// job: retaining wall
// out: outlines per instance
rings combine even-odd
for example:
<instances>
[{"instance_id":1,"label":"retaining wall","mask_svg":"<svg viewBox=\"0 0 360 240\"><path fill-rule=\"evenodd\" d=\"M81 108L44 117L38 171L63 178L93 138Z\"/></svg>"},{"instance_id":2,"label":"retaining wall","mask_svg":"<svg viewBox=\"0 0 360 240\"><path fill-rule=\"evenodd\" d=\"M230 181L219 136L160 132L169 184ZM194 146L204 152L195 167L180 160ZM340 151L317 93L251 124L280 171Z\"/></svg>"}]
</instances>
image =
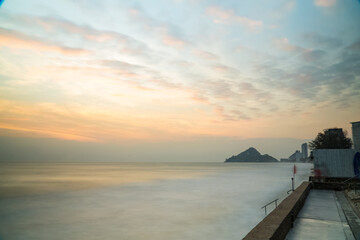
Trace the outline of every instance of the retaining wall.
<instances>
[{"instance_id":1,"label":"retaining wall","mask_svg":"<svg viewBox=\"0 0 360 240\"><path fill-rule=\"evenodd\" d=\"M263 240L267 239L276 240L281 240L285 238L289 230L293 227L293 223L305 202L311 188L310 182L303 182L294 192L281 202L279 206L275 209L268 215L257 225L247 234L243 240Z\"/></svg>"}]
</instances>

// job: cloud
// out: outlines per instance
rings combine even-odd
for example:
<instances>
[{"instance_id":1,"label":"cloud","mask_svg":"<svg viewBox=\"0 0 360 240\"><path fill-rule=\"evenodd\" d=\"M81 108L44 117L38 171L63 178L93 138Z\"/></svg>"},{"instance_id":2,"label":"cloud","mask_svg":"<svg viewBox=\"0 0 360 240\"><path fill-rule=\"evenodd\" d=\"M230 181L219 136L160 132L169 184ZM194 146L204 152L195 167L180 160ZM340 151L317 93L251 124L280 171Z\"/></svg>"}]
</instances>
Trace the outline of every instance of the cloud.
<instances>
[{"instance_id":1,"label":"cloud","mask_svg":"<svg viewBox=\"0 0 360 240\"><path fill-rule=\"evenodd\" d=\"M200 58L203 59L213 61L218 60L219 58L218 56L212 53L207 51L204 51L196 49L194 51L193 49L193 54L194 54Z\"/></svg>"},{"instance_id":2,"label":"cloud","mask_svg":"<svg viewBox=\"0 0 360 240\"><path fill-rule=\"evenodd\" d=\"M231 84L225 81L221 80L215 80L213 81L208 81L206 84L209 89L210 94L211 92L212 97L218 97L216 98L226 99L234 97L236 93L232 90L232 88Z\"/></svg>"},{"instance_id":3,"label":"cloud","mask_svg":"<svg viewBox=\"0 0 360 240\"><path fill-rule=\"evenodd\" d=\"M275 39L275 44L281 49L288 52L296 52L300 53L306 51L304 48L299 47L295 45L290 44L289 40L286 38L282 38L278 39Z\"/></svg>"},{"instance_id":4,"label":"cloud","mask_svg":"<svg viewBox=\"0 0 360 240\"><path fill-rule=\"evenodd\" d=\"M357 45L357 40L348 46L344 46L337 55L320 62L321 64L313 65L310 61L292 62L274 61L270 64L262 65L257 68L257 72L261 75L262 83L265 84L270 91L286 96L288 105L298 106L304 104L309 104L308 107L314 108L318 106L322 106L333 107L329 103L330 99L335 102L349 102L348 106L353 106L357 101L355 99L360 97L360 53L349 49ZM300 55L304 60L323 59L326 53L319 50L314 50L310 52L304 51L300 47ZM298 51L297 47L288 47L292 51ZM345 108L347 104L340 104Z\"/></svg>"},{"instance_id":5,"label":"cloud","mask_svg":"<svg viewBox=\"0 0 360 240\"><path fill-rule=\"evenodd\" d=\"M126 62L115 60L104 60L100 62L103 66L105 66L111 68L115 74L118 74L125 77L130 78L136 78L140 79L142 77L139 72L140 72L144 69L146 69L143 66L132 64Z\"/></svg>"},{"instance_id":6,"label":"cloud","mask_svg":"<svg viewBox=\"0 0 360 240\"><path fill-rule=\"evenodd\" d=\"M47 137L79 141L92 142L97 142L123 140L131 140L138 139L155 141L153 139L165 138L169 137L170 133L177 135L183 135L186 129L181 127L181 114L173 118L169 116L165 117L163 112L159 116L142 113L133 114L126 112L114 109L110 111L95 107L90 104L85 105L73 104L65 104L61 105L52 103L47 103L29 104L25 102L0 101L0 108L2 115L10 116L12 119L1 119L0 128L20 131L24 133L31 133L31 137ZM13 118L20 119L14 122Z\"/></svg>"},{"instance_id":7,"label":"cloud","mask_svg":"<svg viewBox=\"0 0 360 240\"><path fill-rule=\"evenodd\" d=\"M232 110L228 110L223 106L217 104L213 104L213 111L225 121L229 121L231 122L243 120L251 120L251 118L239 109Z\"/></svg>"},{"instance_id":8,"label":"cloud","mask_svg":"<svg viewBox=\"0 0 360 240\"><path fill-rule=\"evenodd\" d=\"M36 137L42 137L53 138L83 142L98 142L95 138L83 136L82 135L74 134L68 131L65 132L60 130L48 130L44 129L20 127L12 125L13 124L6 124L0 123L0 129L13 130L19 131L22 132L21 136Z\"/></svg>"},{"instance_id":9,"label":"cloud","mask_svg":"<svg viewBox=\"0 0 360 240\"><path fill-rule=\"evenodd\" d=\"M117 76L129 78L135 81L127 82L130 84L134 84L140 89L153 89L146 86L150 85L152 87L157 87L157 88L170 90L171 89L181 89L187 91L183 85L176 83L171 82L171 77L164 77L158 70L152 69L148 66L144 66L136 64L129 64L131 63L115 60L105 60L98 62L103 66L109 68L113 74Z\"/></svg>"},{"instance_id":10,"label":"cloud","mask_svg":"<svg viewBox=\"0 0 360 240\"><path fill-rule=\"evenodd\" d=\"M309 61L318 61L324 58L327 54L327 52L320 50L306 50L308 51L304 51L301 56L304 60Z\"/></svg>"},{"instance_id":11,"label":"cloud","mask_svg":"<svg viewBox=\"0 0 360 240\"><path fill-rule=\"evenodd\" d=\"M213 79L199 80L192 86L193 96L193 100L211 106L214 112L225 121L253 120L256 117L265 116L271 108L273 113L279 108L274 104L272 95L269 91L265 90L260 86L259 88L254 86L254 84L247 82L238 83L239 79L224 79Z\"/></svg>"},{"instance_id":12,"label":"cloud","mask_svg":"<svg viewBox=\"0 0 360 240\"><path fill-rule=\"evenodd\" d=\"M341 39L332 37L325 36L318 33L312 32L310 33L305 33L303 36L304 39L308 42L316 46L317 47L330 48L338 48L342 46L343 45L343 41Z\"/></svg>"},{"instance_id":13,"label":"cloud","mask_svg":"<svg viewBox=\"0 0 360 240\"><path fill-rule=\"evenodd\" d=\"M321 50L317 50L309 49L298 46L291 44L287 38L280 38L282 39L277 39L275 40L275 44L282 50L290 53L297 54L302 59L306 61L316 61L320 60L325 57L327 53L325 51Z\"/></svg>"},{"instance_id":14,"label":"cloud","mask_svg":"<svg viewBox=\"0 0 360 240\"><path fill-rule=\"evenodd\" d=\"M192 99L197 102L204 103L208 104L209 102L209 100L205 97L201 95L198 93L194 93Z\"/></svg>"},{"instance_id":15,"label":"cloud","mask_svg":"<svg viewBox=\"0 0 360 240\"><path fill-rule=\"evenodd\" d=\"M336 4L336 0L315 0L314 3L316 6L323 7L330 7L335 5Z\"/></svg>"},{"instance_id":16,"label":"cloud","mask_svg":"<svg viewBox=\"0 0 360 240\"><path fill-rule=\"evenodd\" d=\"M15 48L26 49L36 51L49 52L53 52L70 56L89 55L90 51L84 49L78 48L67 47L55 42L49 42L42 40L38 38L23 34L16 31L11 30L3 28L0 28L0 46L4 47Z\"/></svg>"},{"instance_id":17,"label":"cloud","mask_svg":"<svg viewBox=\"0 0 360 240\"><path fill-rule=\"evenodd\" d=\"M284 11L288 12L293 11L296 6L296 2L295 0L291 0L287 2L283 5L283 11Z\"/></svg>"},{"instance_id":18,"label":"cloud","mask_svg":"<svg viewBox=\"0 0 360 240\"><path fill-rule=\"evenodd\" d=\"M284 2L281 6L278 6L275 10L271 11L271 16L274 18L278 19L282 19L285 17L295 9L296 5L296 1L294 0ZM276 28L276 26L268 26L271 28Z\"/></svg>"},{"instance_id":19,"label":"cloud","mask_svg":"<svg viewBox=\"0 0 360 240\"><path fill-rule=\"evenodd\" d=\"M212 6L207 8L206 13L213 18L214 23L228 24L232 24L236 23L240 24L246 28L247 29L254 31L261 29L264 25L262 21L254 20L241 16L235 14L233 10L226 10L220 7L216 6Z\"/></svg>"},{"instance_id":20,"label":"cloud","mask_svg":"<svg viewBox=\"0 0 360 240\"><path fill-rule=\"evenodd\" d=\"M227 66L221 64L217 64L213 66L216 71L222 72L226 72L230 70L231 70L231 68Z\"/></svg>"},{"instance_id":21,"label":"cloud","mask_svg":"<svg viewBox=\"0 0 360 240\"><path fill-rule=\"evenodd\" d=\"M221 74L227 74L224 76L228 75L227 76L233 77L237 75L238 74L238 70L235 68L218 63L214 64L213 65L212 63L211 68Z\"/></svg>"},{"instance_id":22,"label":"cloud","mask_svg":"<svg viewBox=\"0 0 360 240\"><path fill-rule=\"evenodd\" d=\"M103 30L99 30L87 25L80 25L63 19L51 17L39 17L23 15L12 15L8 14L7 18L11 21L15 22L19 25L26 26L30 29L36 28L41 29L44 33L42 36L42 41L46 41L45 39L49 39L48 41L52 43L52 39L62 39L67 40L70 38L79 37L87 47L89 42L95 51L99 51L99 49L103 49L104 44L112 44L116 46L116 50L120 50L122 53L134 56L135 55L140 55L144 58L151 51L144 42L140 41L121 33L113 31ZM103 47L98 48L99 44Z\"/></svg>"},{"instance_id":23,"label":"cloud","mask_svg":"<svg viewBox=\"0 0 360 240\"><path fill-rule=\"evenodd\" d=\"M357 40L357 41L348 46L346 49L349 49L351 51L360 52L360 40Z\"/></svg>"},{"instance_id":24,"label":"cloud","mask_svg":"<svg viewBox=\"0 0 360 240\"><path fill-rule=\"evenodd\" d=\"M154 19L148 16L142 11L139 9L134 8L129 10L129 15L132 20L139 23L146 32L155 34L156 37L159 38L162 43L168 46L176 48L182 48L190 43L182 36L182 35L180 30L176 27L166 22L162 22Z\"/></svg>"},{"instance_id":25,"label":"cloud","mask_svg":"<svg viewBox=\"0 0 360 240\"><path fill-rule=\"evenodd\" d=\"M260 101L264 100L267 101L271 100L272 98L272 97L271 93L261 90L253 86L255 85L252 84L247 82L243 82L239 84L239 88L242 94L244 99L254 99Z\"/></svg>"},{"instance_id":26,"label":"cloud","mask_svg":"<svg viewBox=\"0 0 360 240\"><path fill-rule=\"evenodd\" d=\"M179 38L173 37L175 36L168 35L164 35L162 38L162 42L167 45L170 46L178 48L182 48L185 44L185 41Z\"/></svg>"},{"instance_id":27,"label":"cloud","mask_svg":"<svg viewBox=\"0 0 360 240\"><path fill-rule=\"evenodd\" d=\"M52 104L37 104L36 106L27 104L22 104L17 102L1 100L0 103L0 109L3 115L10 116L7 118L1 118L0 128L20 131L31 134L31 136L38 136L56 138L70 140L92 142L97 141L93 136L86 134L80 130L82 128L75 128L74 126L82 125L76 122L76 116L81 115L73 113L68 109L59 107ZM13 120L15 117L16 121Z\"/></svg>"}]
</instances>

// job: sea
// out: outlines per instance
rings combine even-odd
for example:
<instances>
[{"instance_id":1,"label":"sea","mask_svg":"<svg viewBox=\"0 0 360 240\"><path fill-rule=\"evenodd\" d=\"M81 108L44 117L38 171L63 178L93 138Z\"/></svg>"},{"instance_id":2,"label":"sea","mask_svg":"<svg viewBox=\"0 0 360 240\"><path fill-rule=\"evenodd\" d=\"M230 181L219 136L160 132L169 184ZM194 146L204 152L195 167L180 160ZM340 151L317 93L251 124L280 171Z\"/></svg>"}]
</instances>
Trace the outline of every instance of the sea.
<instances>
[{"instance_id":1,"label":"sea","mask_svg":"<svg viewBox=\"0 0 360 240\"><path fill-rule=\"evenodd\" d=\"M294 163L6 163L0 163L0 239L9 240L41 240L74 239L81 240L110 239L133 240L178 240L191 239L198 240L241 239L259 222L265 217L264 205L276 199L280 203L287 195L292 186L291 178L295 177L294 181L295 187L308 180L312 164L304 163L296 163L296 175L293 174ZM275 206L274 202L266 208L269 213Z\"/></svg>"}]
</instances>

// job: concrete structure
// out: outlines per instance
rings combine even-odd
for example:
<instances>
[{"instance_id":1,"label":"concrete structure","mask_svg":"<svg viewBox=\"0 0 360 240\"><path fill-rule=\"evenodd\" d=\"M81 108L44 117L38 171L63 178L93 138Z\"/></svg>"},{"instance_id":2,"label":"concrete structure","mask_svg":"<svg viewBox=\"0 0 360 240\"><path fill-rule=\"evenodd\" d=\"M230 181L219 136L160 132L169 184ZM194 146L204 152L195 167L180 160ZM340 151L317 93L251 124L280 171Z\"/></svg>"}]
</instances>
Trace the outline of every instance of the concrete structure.
<instances>
[{"instance_id":1,"label":"concrete structure","mask_svg":"<svg viewBox=\"0 0 360 240\"><path fill-rule=\"evenodd\" d=\"M242 239L245 240L282 239L284 239L291 228L294 220L300 211L305 202L308 195L310 191L311 186L309 182L303 182L296 190L280 203L280 205L276 208L269 214L257 225Z\"/></svg>"},{"instance_id":2,"label":"concrete structure","mask_svg":"<svg viewBox=\"0 0 360 240\"><path fill-rule=\"evenodd\" d=\"M352 137L354 146L353 146L356 151L360 151L360 121L356 122L352 122L351 125L352 123Z\"/></svg>"},{"instance_id":3,"label":"concrete structure","mask_svg":"<svg viewBox=\"0 0 360 240\"><path fill-rule=\"evenodd\" d=\"M337 196L333 190L318 190L312 189L307 199L294 224L294 228L290 230L286 238L287 240L304 239L316 239L339 240L348 240L355 239L344 213L343 209L344 205L338 200L340 196ZM344 194L342 191L337 194Z\"/></svg>"},{"instance_id":4,"label":"concrete structure","mask_svg":"<svg viewBox=\"0 0 360 240\"><path fill-rule=\"evenodd\" d=\"M308 148L307 143L303 143L301 147L302 147L302 159L305 159L303 160L307 159L308 155Z\"/></svg>"},{"instance_id":5,"label":"concrete structure","mask_svg":"<svg viewBox=\"0 0 360 240\"><path fill-rule=\"evenodd\" d=\"M317 149L313 150L314 162L314 168L315 176L330 177L340 177L347 178L355 176L353 164L353 159L356 152L352 149Z\"/></svg>"}]
</instances>

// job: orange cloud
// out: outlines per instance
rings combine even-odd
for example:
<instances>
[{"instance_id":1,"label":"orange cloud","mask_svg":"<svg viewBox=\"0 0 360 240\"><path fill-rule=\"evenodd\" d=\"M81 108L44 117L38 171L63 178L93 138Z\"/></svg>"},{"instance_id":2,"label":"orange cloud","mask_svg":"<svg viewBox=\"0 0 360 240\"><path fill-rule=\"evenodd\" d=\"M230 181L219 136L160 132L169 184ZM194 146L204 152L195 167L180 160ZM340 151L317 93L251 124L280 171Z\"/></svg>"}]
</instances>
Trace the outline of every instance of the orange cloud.
<instances>
[{"instance_id":1,"label":"orange cloud","mask_svg":"<svg viewBox=\"0 0 360 240\"><path fill-rule=\"evenodd\" d=\"M176 47L176 48L180 48L184 46L185 45L185 41L182 40L173 36L169 35L164 35L162 39L163 43L169 46Z\"/></svg>"},{"instance_id":2,"label":"orange cloud","mask_svg":"<svg viewBox=\"0 0 360 240\"><path fill-rule=\"evenodd\" d=\"M275 44L281 49L288 52L298 52L300 53L306 51L306 49L293 45L290 42L287 38L280 38L282 39L277 39L275 40Z\"/></svg>"},{"instance_id":3,"label":"orange cloud","mask_svg":"<svg viewBox=\"0 0 360 240\"><path fill-rule=\"evenodd\" d=\"M196 101L196 102L209 104L210 103L208 99L207 98L202 96L198 94L194 94L192 98L192 100Z\"/></svg>"},{"instance_id":4,"label":"orange cloud","mask_svg":"<svg viewBox=\"0 0 360 240\"><path fill-rule=\"evenodd\" d=\"M229 67L219 64L218 65L214 65L214 68L216 71L223 72L229 71L231 69Z\"/></svg>"},{"instance_id":5,"label":"orange cloud","mask_svg":"<svg viewBox=\"0 0 360 240\"><path fill-rule=\"evenodd\" d=\"M214 22L217 23L228 23L226 24L233 23L238 23L242 25L251 30L257 30L264 26L262 21L254 20L241 16L236 15L233 10L226 10L219 7L213 6L209 7L206 11L207 14L214 18Z\"/></svg>"},{"instance_id":6,"label":"orange cloud","mask_svg":"<svg viewBox=\"0 0 360 240\"><path fill-rule=\"evenodd\" d=\"M133 109L121 109L121 105L110 108L102 109L102 107L94 105L65 104L60 105L52 103L45 103L29 104L24 102L4 101L0 101L0 128L4 129L20 131L23 136L46 137L80 141L112 141L128 139L137 139L148 140L165 139L177 136L185 136L192 128L190 122L196 117L188 113L183 115L182 111L170 113L168 108L177 107L171 102L178 102L178 105L185 105L184 101L179 103L178 97L174 96L174 99L170 99L170 104L163 101L159 102L157 107L147 110L146 106L142 107L140 106ZM127 101L128 97L124 96L121 101ZM12 120L17 118L17 122Z\"/></svg>"},{"instance_id":7,"label":"orange cloud","mask_svg":"<svg viewBox=\"0 0 360 240\"><path fill-rule=\"evenodd\" d=\"M26 49L36 51L49 52L53 52L58 53L64 55L75 56L87 54L91 53L88 51L83 49L66 47L48 43L42 41L37 39L32 38L24 34L2 28L0 28L0 46L5 47L13 48Z\"/></svg>"},{"instance_id":8,"label":"orange cloud","mask_svg":"<svg viewBox=\"0 0 360 240\"><path fill-rule=\"evenodd\" d=\"M0 123L0 129L14 130L23 132L26 132L22 135L27 135L26 133L29 133L29 137L30 136L34 137L34 135L38 137L45 137L61 139L67 140L71 140L83 142L96 142L97 140L93 138L78 135L69 133L70 132L59 132L52 130L43 130L39 129L23 128L19 127Z\"/></svg>"},{"instance_id":9,"label":"orange cloud","mask_svg":"<svg viewBox=\"0 0 360 240\"><path fill-rule=\"evenodd\" d=\"M210 52L206 51L198 50L194 50L193 53L200 58L207 60L218 60L219 58L218 56Z\"/></svg>"},{"instance_id":10,"label":"orange cloud","mask_svg":"<svg viewBox=\"0 0 360 240\"><path fill-rule=\"evenodd\" d=\"M335 5L336 4L336 0L315 0L315 2L314 2L316 6L323 7L330 7Z\"/></svg>"},{"instance_id":11,"label":"orange cloud","mask_svg":"<svg viewBox=\"0 0 360 240\"><path fill-rule=\"evenodd\" d=\"M56 37L60 33L66 33L70 37L76 36L81 38L85 41L97 44L97 43L101 44L105 42L112 42L117 44L121 52L131 55L143 55L145 50L149 50L143 42L139 41L128 36L117 32L106 30L98 30L89 26L78 25L66 20L48 17L20 16L13 17L13 21L19 21L26 26L37 26L44 30L47 35L52 37Z\"/></svg>"}]
</instances>

